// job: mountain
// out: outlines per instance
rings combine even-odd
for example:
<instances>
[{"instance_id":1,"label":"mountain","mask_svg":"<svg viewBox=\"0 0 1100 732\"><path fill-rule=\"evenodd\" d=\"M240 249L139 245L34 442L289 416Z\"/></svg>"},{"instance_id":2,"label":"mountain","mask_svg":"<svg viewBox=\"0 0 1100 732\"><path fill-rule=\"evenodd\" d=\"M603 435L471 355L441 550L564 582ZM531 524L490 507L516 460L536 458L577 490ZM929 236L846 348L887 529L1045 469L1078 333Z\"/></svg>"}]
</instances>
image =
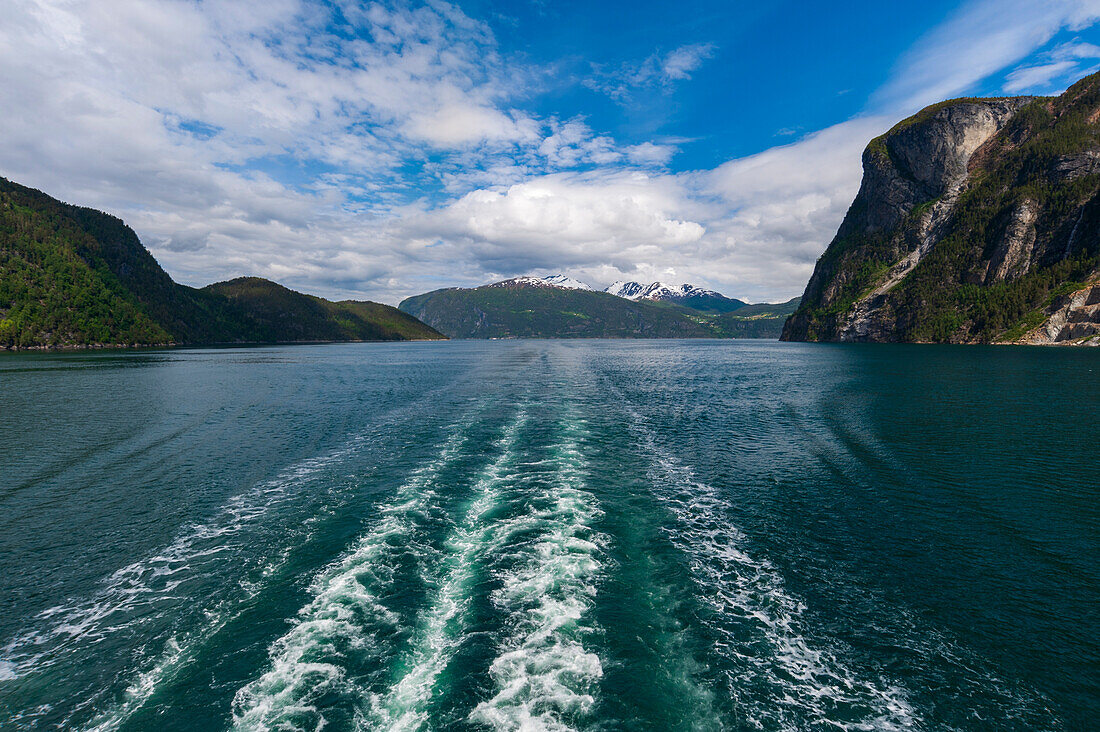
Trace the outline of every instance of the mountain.
<instances>
[{"instance_id":1,"label":"mountain","mask_svg":"<svg viewBox=\"0 0 1100 732\"><path fill-rule=\"evenodd\" d=\"M784 340L939 342L1100 343L1100 74L1079 81L1057 98L958 99L934 105L903 121L868 145L863 155L862 185L838 232L816 266L799 307L785 325Z\"/></svg>"},{"instance_id":2,"label":"mountain","mask_svg":"<svg viewBox=\"0 0 1100 732\"><path fill-rule=\"evenodd\" d=\"M528 287L570 289L588 291L593 291L592 287L580 281L561 274L542 277L530 276L522 276L494 283L486 286L495 287L528 286Z\"/></svg>"},{"instance_id":3,"label":"mountain","mask_svg":"<svg viewBox=\"0 0 1100 732\"><path fill-rule=\"evenodd\" d=\"M11 348L351 340L393 340L443 337L393 308L373 303L331 303L258 278L244 278L198 290L175 283L122 220L95 210L65 204L41 192L0 178L0 348Z\"/></svg>"},{"instance_id":4,"label":"mountain","mask_svg":"<svg viewBox=\"0 0 1100 732\"><path fill-rule=\"evenodd\" d=\"M798 307L801 301L799 296L783 303L745 305L733 311L714 315L715 326L727 335L724 337L741 338L755 338L778 339L785 321Z\"/></svg>"},{"instance_id":5,"label":"mountain","mask_svg":"<svg viewBox=\"0 0 1100 732\"><path fill-rule=\"evenodd\" d=\"M551 285L568 289L589 290L594 289L585 283L570 277L560 274L556 274L540 278L545 282Z\"/></svg>"},{"instance_id":6,"label":"mountain","mask_svg":"<svg viewBox=\"0 0 1100 732\"><path fill-rule=\"evenodd\" d=\"M440 334L409 315L390 306L366 301L348 301L332 302L318 297L300 293L268 280L256 277L242 277L236 279L207 286L204 290L241 307L260 332L262 341L350 341L421 340L440 339Z\"/></svg>"},{"instance_id":7,"label":"mountain","mask_svg":"<svg viewBox=\"0 0 1100 732\"><path fill-rule=\"evenodd\" d=\"M731 312L746 305L743 301L726 297L715 291L686 284L676 286L658 282L647 285L631 281L619 281L606 288L605 292L634 301L645 300L674 303L697 311L711 313L724 313Z\"/></svg>"},{"instance_id":8,"label":"mountain","mask_svg":"<svg viewBox=\"0 0 1100 732\"><path fill-rule=\"evenodd\" d=\"M540 278L517 278L470 289L458 288L438 290L406 299L398 307L450 337L461 338L718 338L749 337L778 338L783 322L797 304L758 306L744 318L737 317L739 311L724 314L704 313L674 304L647 300L630 300L604 292L551 285Z\"/></svg>"}]
</instances>

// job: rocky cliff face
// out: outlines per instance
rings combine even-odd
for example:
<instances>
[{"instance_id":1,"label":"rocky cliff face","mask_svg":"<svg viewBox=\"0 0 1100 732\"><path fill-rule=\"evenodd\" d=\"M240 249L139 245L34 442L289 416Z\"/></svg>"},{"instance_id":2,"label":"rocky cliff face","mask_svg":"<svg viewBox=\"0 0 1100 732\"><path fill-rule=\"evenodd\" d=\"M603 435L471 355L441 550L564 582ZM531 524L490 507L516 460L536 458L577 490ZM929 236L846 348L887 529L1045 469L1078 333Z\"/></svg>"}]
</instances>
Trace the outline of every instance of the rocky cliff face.
<instances>
[{"instance_id":1,"label":"rocky cliff face","mask_svg":"<svg viewBox=\"0 0 1100 732\"><path fill-rule=\"evenodd\" d=\"M1087 286L1069 294L1057 297L1043 313L1045 320L1040 326L1027 333L1018 341L1032 345L1051 345L1074 344L1100 346L1100 284Z\"/></svg>"},{"instance_id":2,"label":"rocky cliff face","mask_svg":"<svg viewBox=\"0 0 1100 732\"><path fill-rule=\"evenodd\" d=\"M864 176L861 188L834 239L817 264L799 308L784 327L784 340L981 342L1035 340L1041 328L1058 320L1056 300L1100 277L1100 75L1084 79L1058 98L961 99L930 106L870 143L863 156ZM1048 342L1078 341L1055 334Z\"/></svg>"}]
</instances>

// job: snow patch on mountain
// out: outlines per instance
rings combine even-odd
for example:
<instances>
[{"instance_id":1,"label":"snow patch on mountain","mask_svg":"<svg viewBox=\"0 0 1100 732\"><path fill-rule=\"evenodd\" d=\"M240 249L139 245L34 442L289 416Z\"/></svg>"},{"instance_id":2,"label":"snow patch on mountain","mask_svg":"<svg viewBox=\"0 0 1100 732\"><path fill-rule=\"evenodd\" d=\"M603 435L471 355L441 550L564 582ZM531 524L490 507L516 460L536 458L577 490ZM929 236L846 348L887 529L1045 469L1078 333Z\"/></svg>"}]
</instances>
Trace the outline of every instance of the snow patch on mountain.
<instances>
[{"instance_id":1,"label":"snow patch on mountain","mask_svg":"<svg viewBox=\"0 0 1100 732\"><path fill-rule=\"evenodd\" d=\"M555 286L569 289L588 290L595 289L585 283L562 274L555 274L541 278L543 281Z\"/></svg>"},{"instance_id":2,"label":"snow patch on mountain","mask_svg":"<svg viewBox=\"0 0 1100 732\"><path fill-rule=\"evenodd\" d=\"M522 276L487 285L491 287L513 287L518 286L541 287L552 287L564 289L571 289L593 291L592 287L585 283L562 274L555 274L542 277L530 276Z\"/></svg>"},{"instance_id":3,"label":"snow patch on mountain","mask_svg":"<svg viewBox=\"0 0 1100 732\"><path fill-rule=\"evenodd\" d=\"M612 284L604 291L611 294L631 300L679 301L689 297L708 297L725 298L721 294L715 291L688 284L672 285L661 282L654 282L647 285L631 281L620 281Z\"/></svg>"}]
</instances>

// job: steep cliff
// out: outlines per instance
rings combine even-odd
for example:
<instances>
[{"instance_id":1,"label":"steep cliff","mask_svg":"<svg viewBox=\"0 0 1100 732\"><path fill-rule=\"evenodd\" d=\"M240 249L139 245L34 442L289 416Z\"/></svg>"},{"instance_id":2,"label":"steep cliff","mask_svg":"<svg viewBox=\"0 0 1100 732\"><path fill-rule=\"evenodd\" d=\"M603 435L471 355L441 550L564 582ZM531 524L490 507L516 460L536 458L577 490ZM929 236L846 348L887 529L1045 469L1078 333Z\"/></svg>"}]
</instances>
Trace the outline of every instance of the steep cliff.
<instances>
[{"instance_id":1,"label":"steep cliff","mask_svg":"<svg viewBox=\"0 0 1100 732\"><path fill-rule=\"evenodd\" d=\"M784 340L956 342L1083 342L1100 334L1100 320L1092 306L1073 307L1069 295L1085 291L1100 275L1100 74L1082 79L1058 98L959 99L937 104L904 121L869 144L863 155L864 175L861 188L831 244L819 260L799 307L784 327Z\"/></svg>"}]
</instances>

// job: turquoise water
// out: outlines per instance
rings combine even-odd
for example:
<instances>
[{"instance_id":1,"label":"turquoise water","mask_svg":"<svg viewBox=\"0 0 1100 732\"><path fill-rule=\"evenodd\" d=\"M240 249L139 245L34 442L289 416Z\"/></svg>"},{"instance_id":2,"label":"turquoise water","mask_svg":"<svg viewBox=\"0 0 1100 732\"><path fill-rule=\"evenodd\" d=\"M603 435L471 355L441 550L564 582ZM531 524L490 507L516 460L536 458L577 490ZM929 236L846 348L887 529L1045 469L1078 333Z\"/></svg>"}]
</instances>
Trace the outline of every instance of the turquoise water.
<instances>
[{"instance_id":1,"label":"turquoise water","mask_svg":"<svg viewBox=\"0 0 1100 732\"><path fill-rule=\"evenodd\" d=\"M1100 472L1098 460L1100 350L806 345L743 341L513 341L0 356L0 725L3 729L308 730L1086 730L1100 718Z\"/></svg>"}]
</instances>

